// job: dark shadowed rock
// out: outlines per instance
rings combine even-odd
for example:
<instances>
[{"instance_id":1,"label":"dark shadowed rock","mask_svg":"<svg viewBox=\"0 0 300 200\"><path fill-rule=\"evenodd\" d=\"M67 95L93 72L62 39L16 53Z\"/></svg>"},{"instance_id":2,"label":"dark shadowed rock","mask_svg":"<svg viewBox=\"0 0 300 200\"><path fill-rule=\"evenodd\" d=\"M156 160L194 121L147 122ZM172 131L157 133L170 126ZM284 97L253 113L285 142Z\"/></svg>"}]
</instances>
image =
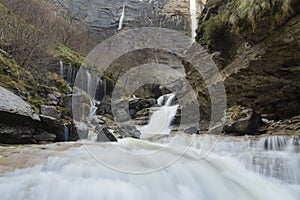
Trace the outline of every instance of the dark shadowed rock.
<instances>
[{"instance_id":1,"label":"dark shadowed rock","mask_svg":"<svg viewBox=\"0 0 300 200\"><path fill-rule=\"evenodd\" d=\"M242 135L243 134L257 134L260 127L261 127L262 123L262 119L260 115L252 110L252 109L239 106L235 106L227 110L225 121L224 131L227 133L238 134Z\"/></svg>"},{"instance_id":2,"label":"dark shadowed rock","mask_svg":"<svg viewBox=\"0 0 300 200\"><path fill-rule=\"evenodd\" d=\"M111 132L107 129L108 128L104 126L100 126L100 125L95 128L95 132L97 133L97 142L117 142L117 140L112 133L109 133Z\"/></svg>"}]
</instances>

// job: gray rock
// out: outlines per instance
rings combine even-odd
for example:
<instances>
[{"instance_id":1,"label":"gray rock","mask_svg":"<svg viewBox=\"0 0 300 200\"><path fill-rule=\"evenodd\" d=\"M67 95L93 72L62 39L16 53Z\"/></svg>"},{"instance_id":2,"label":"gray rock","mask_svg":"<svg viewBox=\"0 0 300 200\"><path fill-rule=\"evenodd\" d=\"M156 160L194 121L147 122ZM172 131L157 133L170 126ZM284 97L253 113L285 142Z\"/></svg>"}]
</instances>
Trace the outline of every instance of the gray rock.
<instances>
[{"instance_id":1,"label":"gray rock","mask_svg":"<svg viewBox=\"0 0 300 200\"><path fill-rule=\"evenodd\" d=\"M186 128L184 131L184 133L191 134L197 134L198 132L198 131L197 127L188 127L190 128Z\"/></svg>"},{"instance_id":2,"label":"gray rock","mask_svg":"<svg viewBox=\"0 0 300 200\"><path fill-rule=\"evenodd\" d=\"M141 133L140 132L135 126L127 125L123 125L120 129L116 131L116 134L120 135L123 138L129 138L127 137L136 138L140 138Z\"/></svg>"},{"instance_id":3,"label":"gray rock","mask_svg":"<svg viewBox=\"0 0 300 200\"><path fill-rule=\"evenodd\" d=\"M97 133L97 142L117 142L117 140L113 134L111 133L110 132L105 126L100 126L100 125L95 128L95 132Z\"/></svg>"},{"instance_id":4,"label":"gray rock","mask_svg":"<svg viewBox=\"0 0 300 200\"><path fill-rule=\"evenodd\" d=\"M40 107L40 113L43 115L49 116L57 119L60 119L61 115L61 114L54 106L50 106L42 105Z\"/></svg>"},{"instance_id":5,"label":"gray rock","mask_svg":"<svg viewBox=\"0 0 300 200\"><path fill-rule=\"evenodd\" d=\"M47 95L48 99L48 101L50 102L50 106L51 105L57 106L59 103L62 97L62 94L58 92L53 92Z\"/></svg>"},{"instance_id":6,"label":"gray rock","mask_svg":"<svg viewBox=\"0 0 300 200\"><path fill-rule=\"evenodd\" d=\"M74 122L74 126L75 124L77 134L80 139L87 139L88 137L88 132L89 132L88 128L86 124L81 122Z\"/></svg>"},{"instance_id":7,"label":"gray rock","mask_svg":"<svg viewBox=\"0 0 300 200\"><path fill-rule=\"evenodd\" d=\"M262 124L262 119L260 115L252 110L252 109L239 106L235 106L228 109L228 110L225 117L225 122L224 131L227 133L243 135L244 134L258 134L258 131Z\"/></svg>"},{"instance_id":8,"label":"gray rock","mask_svg":"<svg viewBox=\"0 0 300 200\"><path fill-rule=\"evenodd\" d=\"M0 87L0 112L5 112L20 115L29 117L34 120L40 120L38 116L34 111L31 106L18 96L10 92L2 87Z\"/></svg>"}]
</instances>

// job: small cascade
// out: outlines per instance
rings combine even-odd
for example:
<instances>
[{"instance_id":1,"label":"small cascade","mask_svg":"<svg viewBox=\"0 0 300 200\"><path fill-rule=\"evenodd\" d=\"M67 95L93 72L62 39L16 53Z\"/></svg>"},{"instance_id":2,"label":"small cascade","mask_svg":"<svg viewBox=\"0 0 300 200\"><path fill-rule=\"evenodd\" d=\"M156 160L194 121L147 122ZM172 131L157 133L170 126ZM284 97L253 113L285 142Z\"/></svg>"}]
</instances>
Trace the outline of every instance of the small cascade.
<instances>
[{"instance_id":1,"label":"small cascade","mask_svg":"<svg viewBox=\"0 0 300 200\"><path fill-rule=\"evenodd\" d=\"M196 0L190 0L190 7L191 23L191 35L193 43L195 41L197 26L198 26L197 13L197 7Z\"/></svg>"},{"instance_id":2,"label":"small cascade","mask_svg":"<svg viewBox=\"0 0 300 200\"><path fill-rule=\"evenodd\" d=\"M65 124L64 127L64 137L65 141L69 141L69 130L67 126Z\"/></svg>"},{"instance_id":3,"label":"small cascade","mask_svg":"<svg viewBox=\"0 0 300 200\"><path fill-rule=\"evenodd\" d=\"M70 66L68 66L67 74L66 79L67 82L71 85L73 85L75 80L76 75L76 71L74 67Z\"/></svg>"},{"instance_id":4,"label":"small cascade","mask_svg":"<svg viewBox=\"0 0 300 200\"><path fill-rule=\"evenodd\" d=\"M149 124L140 128L141 134L141 138L147 138L152 137L158 135L168 135L171 131L171 123L175 115L178 108L178 105L173 105L172 107L172 104L175 98L175 94L168 94L160 97L157 101L159 105L162 105L159 109L154 112L150 118Z\"/></svg>"},{"instance_id":5,"label":"small cascade","mask_svg":"<svg viewBox=\"0 0 300 200\"><path fill-rule=\"evenodd\" d=\"M159 63L158 54L158 49L156 47L155 52L155 60L157 64Z\"/></svg>"},{"instance_id":6,"label":"small cascade","mask_svg":"<svg viewBox=\"0 0 300 200\"><path fill-rule=\"evenodd\" d=\"M279 136L268 136L270 137L261 138L258 142L258 147L259 149L277 151L287 151L296 152L300 150L299 146L300 146L300 140L299 136L292 136L294 137L288 136L281 136L277 135Z\"/></svg>"},{"instance_id":7,"label":"small cascade","mask_svg":"<svg viewBox=\"0 0 300 200\"><path fill-rule=\"evenodd\" d=\"M64 77L64 65L62 60L59 61L60 67L60 75L63 79Z\"/></svg>"},{"instance_id":8,"label":"small cascade","mask_svg":"<svg viewBox=\"0 0 300 200\"><path fill-rule=\"evenodd\" d=\"M285 184L295 184L300 185L300 153L299 155L300 149L299 136L276 136L262 137L258 139L254 137L243 137L239 138L235 137L229 137L215 138L218 136L210 135L202 136L199 141L194 143L192 147L200 149L203 153L209 151L216 140L218 141L212 152L222 156L235 158L245 166L249 170L273 180L274 181Z\"/></svg>"},{"instance_id":9,"label":"small cascade","mask_svg":"<svg viewBox=\"0 0 300 200\"><path fill-rule=\"evenodd\" d=\"M97 103L94 99L91 99L90 102L90 108L89 117L91 117L95 115L96 114L97 106L96 107Z\"/></svg>"},{"instance_id":10,"label":"small cascade","mask_svg":"<svg viewBox=\"0 0 300 200\"><path fill-rule=\"evenodd\" d=\"M123 3L123 7L121 16L119 21L119 25L118 29L119 31L122 30L123 26L123 24L125 13L125 3Z\"/></svg>"}]
</instances>

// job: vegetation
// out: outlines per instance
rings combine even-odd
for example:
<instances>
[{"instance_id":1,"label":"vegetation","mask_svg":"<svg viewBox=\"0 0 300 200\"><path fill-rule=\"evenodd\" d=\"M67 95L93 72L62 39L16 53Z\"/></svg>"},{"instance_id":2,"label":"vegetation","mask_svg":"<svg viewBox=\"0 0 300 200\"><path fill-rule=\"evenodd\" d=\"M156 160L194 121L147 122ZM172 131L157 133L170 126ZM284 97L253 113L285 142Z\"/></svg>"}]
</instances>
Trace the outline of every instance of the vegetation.
<instances>
[{"instance_id":1,"label":"vegetation","mask_svg":"<svg viewBox=\"0 0 300 200\"><path fill-rule=\"evenodd\" d=\"M298 0L276 0L272 1L266 0L230 0L226 2L219 0L210 0L208 2L206 10L204 10L204 15L200 18L200 22L198 30L198 34L197 41L201 39L209 46L211 45L211 41L214 36L220 32L226 30L232 34L237 34L246 35L250 33L254 33L258 28L263 28L266 32L270 32L286 23L289 19L297 14L300 10L300 6Z\"/></svg>"},{"instance_id":2,"label":"vegetation","mask_svg":"<svg viewBox=\"0 0 300 200\"><path fill-rule=\"evenodd\" d=\"M59 65L60 58L67 64L79 68L84 59L82 55L73 49L83 52L88 51L88 35L87 31L80 22L75 22L71 16L62 16L56 15L53 11L54 7L50 4L48 0L30 0L26 1L20 0L0 0L0 85L20 96L32 105L38 114L40 105L50 105L49 94L57 93L66 94L70 92L67 83L57 74ZM57 109L61 111L64 117L70 113L66 109L56 105Z\"/></svg>"}]
</instances>

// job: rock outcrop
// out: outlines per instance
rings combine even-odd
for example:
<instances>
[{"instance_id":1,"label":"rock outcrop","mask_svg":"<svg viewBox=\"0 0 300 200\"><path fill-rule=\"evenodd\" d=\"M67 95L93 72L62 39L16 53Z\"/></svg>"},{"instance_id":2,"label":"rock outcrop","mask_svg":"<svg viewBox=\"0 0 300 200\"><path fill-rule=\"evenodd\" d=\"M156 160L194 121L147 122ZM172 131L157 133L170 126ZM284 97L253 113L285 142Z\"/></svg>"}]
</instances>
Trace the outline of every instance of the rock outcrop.
<instances>
[{"instance_id":1,"label":"rock outcrop","mask_svg":"<svg viewBox=\"0 0 300 200\"><path fill-rule=\"evenodd\" d=\"M118 32L119 24L123 9L123 1L124 3L124 13L123 30L141 27L160 27L169 28L187 33L190 33L190 5L188 0L179 1L175 0L142 0L144 1L136 0L130 0L126 1L120 0L116 1L106 0L72 0L74 1L66 0L52 0L56 3L58 10L64 13L71 13L74 18L81 21L84 21L92 32L102 39L105 39ZM200 6L201 1L199 1Z\"/></svg>"},{"instance_id":2,"label":"rock outcrop","mask_svg":"<svg viewBox=\"0 0 300 200\"><path fill-rule=\"evenodd\" d=\"M294 0L290 1L269 1L265 0L254 3L250 3L246 7L239 1L230 0L226 1L216 0L218 1L209 1L200 18L197 38L199 42L207 46L211 52L219 52L213 57L220 70L226 89L227 95L228 106L240 105L251 108L257 112L262 114L268 119L284 119L300 114L300 13L299 2ZM194 79L195 82L199 81Z\"/></svg>"},{"instance_id":3,"label":"rock outcrop","mask_svg":"<svg viewBox=\"0 0 300 200\"><path fill-rule=\"evenodd\" d=\"M1 87L0 88L0 143L11 144L36 143L44 142L63 141L63 130L60 123L54 118L47 116L38 116L33 110L30 105L23 100L18 96L12 93Z\"/></svg>"},{"instance_id":4,"label":"rock outcrop","mask_svg":"<svg viewBox=\"0 0 300 200\"><path fill-rule=\"evenodd\" d=\"M258 134L259 128L263 125L261 116L257 113L251 109L242 107L240 106L235 106L228 109L226 114L225 121L224 119L225 123L224 129L225 133L234 134L236 135L253 134L253 135Z\"/></svg>"}]
</instances>

